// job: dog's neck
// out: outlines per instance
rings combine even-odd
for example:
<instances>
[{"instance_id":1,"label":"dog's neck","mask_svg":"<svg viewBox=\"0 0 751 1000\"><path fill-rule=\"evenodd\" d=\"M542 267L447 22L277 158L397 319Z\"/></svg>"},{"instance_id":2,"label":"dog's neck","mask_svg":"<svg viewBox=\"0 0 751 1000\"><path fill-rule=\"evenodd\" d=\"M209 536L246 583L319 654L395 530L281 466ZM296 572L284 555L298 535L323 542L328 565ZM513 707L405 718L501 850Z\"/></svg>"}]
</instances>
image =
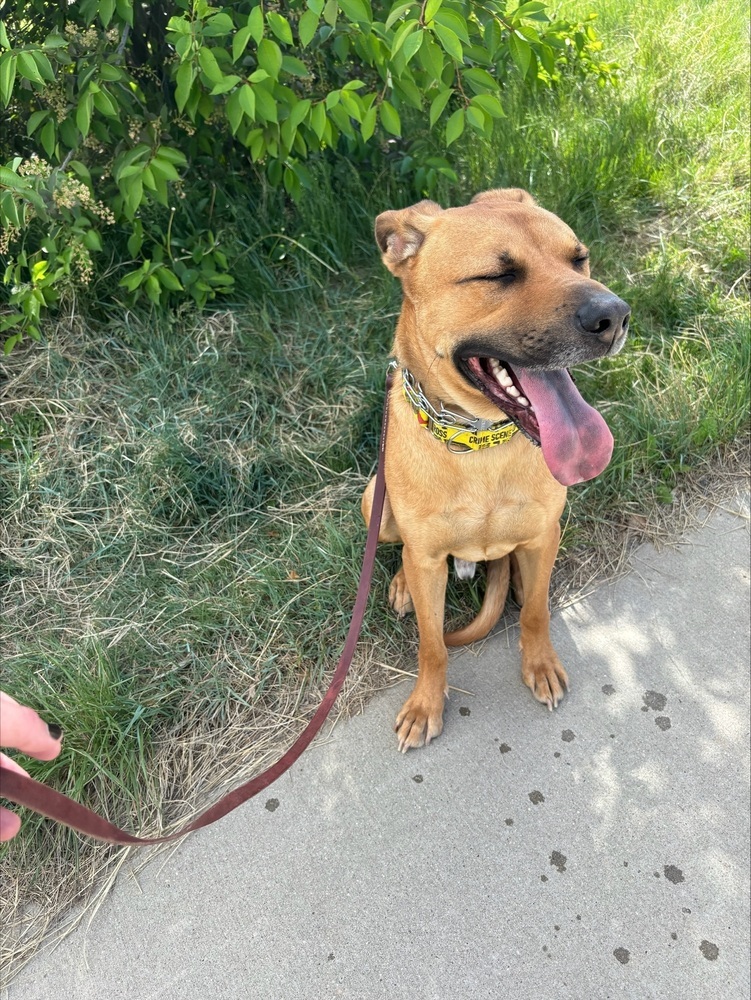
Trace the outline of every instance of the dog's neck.
<instances>
[{"instance_id":1,"label":"dog's neck","mask_svg":"<svg viewBox=\"0 0 751 1000\"><path fill-rule=\"evenodd\" d=\"M508 419L494 421L468 415L455 409L448 409L441 400L439 409L426 397L420 384L406 366L394 363L401 368L403 394L416 416L418 423L433 434L437 439L445 443L450 451L458 454L485 449L509 441L519 430L512 420Z\"/></svg>"}]
</instances>

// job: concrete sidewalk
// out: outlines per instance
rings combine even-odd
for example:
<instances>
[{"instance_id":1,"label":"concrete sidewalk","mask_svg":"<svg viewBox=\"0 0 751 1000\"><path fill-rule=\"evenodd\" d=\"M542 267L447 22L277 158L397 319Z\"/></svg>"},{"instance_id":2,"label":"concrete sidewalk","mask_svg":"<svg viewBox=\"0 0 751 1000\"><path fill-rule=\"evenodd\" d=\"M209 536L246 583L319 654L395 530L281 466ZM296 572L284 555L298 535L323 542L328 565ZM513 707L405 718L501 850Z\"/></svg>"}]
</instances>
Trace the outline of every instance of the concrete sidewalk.
<instances>
[{"instance_id":1,"label":"concrete sidewalk","mask_svg":"<svg viewBox=\"0 0 751 1000\"><path fill-rule=\"evenodd\" d=\"M93 921L32 962L8 988L8 1000L45 1000L54 995L86 1000L319 1000L415 996L423 1000L604 1000L620 996L633 1000L747 1000L749 993L749 517L718 511L678 549L658 553L647 545L637 552L631 574L554 617L553 640L572 680L572 692L552 715L537 704L520 680L516 626L471 649L452 654L449 682L471 694L451 693L443 735L427 749L398 755L391 724L408 688L401 686L374 698L363 715L335 728L333 741L310 750L290 772L259 798L155 861L136 877L126 870Z\"/></svg>"}]
</instances>

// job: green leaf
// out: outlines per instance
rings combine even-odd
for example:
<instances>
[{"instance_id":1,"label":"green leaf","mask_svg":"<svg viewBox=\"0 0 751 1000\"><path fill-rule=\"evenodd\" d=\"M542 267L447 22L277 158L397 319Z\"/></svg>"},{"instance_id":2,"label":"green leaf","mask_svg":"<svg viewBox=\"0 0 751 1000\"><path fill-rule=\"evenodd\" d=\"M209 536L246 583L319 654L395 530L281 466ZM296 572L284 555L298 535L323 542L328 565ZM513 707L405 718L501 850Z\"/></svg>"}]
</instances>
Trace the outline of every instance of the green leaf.
<instances>
[{"instance_id":1,"label":"green leaf","mask_svg":"<svg viewBox=\"0 0 751 1000\"><path fill-rule=\"evenodd\" d=\"M254 40L258 45L261 41L264 34L264 20L262 7L260 5L253 8L248 17L247 25Z\"/></svg>"},{"instance_id":2,"label":"green leaf","mask_svg":"<svg viewBox=\"0 0 751 1000\"><path fill-rule=\"evenodd\" d=\"M165 160L179 166L185 166L187 162L187 158L181 150L164 145L160 145L158 149L156 155L160 160Z\"/></svg>"},{"instance_id":3,"label":"green leaf","mask_svg":"<svg viewBox=\"0 0 751 1000\"><path fill-rule=\"evenodd\" d=\"M4 166L0 166L0 184L14 190L24 191L28 186L28 182L12 170Z\"/></svg>"},{"instance_id":4,"label":"green leaf","mask_svg":"<svg viewBox=\"0 0 751 1000\"><path fill-rule=\"evenodd\" d=\"M417 19L411 19L402 23L396 31L391 44L391 57L393 58L399 52L407 37L410 33L414 31L418 24Z\"/></svg>"},{"instance_id":5,"label":"green leaf","mask_svg":"<svg viewBox=\"0 0 751 1000\"><path fill-rule=\"evenodd\" d=\"M448 120L445 134L447 147L455 141L462 135L465 125L465 113L463 108L459 108L453 113Z\"/></svg>"},{"instance_id":6,"label":"green leaf","mask_svg":"<svg viewBox=\"0 0 751 1000\"><path fill-rule=\"evenodd\" d=\"M234 88L237 84L242 82L242 79L239 75L231 74L224 77L222 81L210 90L210 96L219 96L228 92Z\"/></svg>"},{"instance_id":7,"label":"green leaf","mask_svg":"<svg viewBox=\"0 0 751 1000\"><path fill-rule=\"evenodd\" d=\"M385 23L385 27L387 30L391 28L396 21L415 6L415 4L407 2L397 2L390 11Z\"/></svg>"},{"instance_id":8,"label":"green leaf","mask_svg":"<svg viewBox=\"0 0 751 1000\"><path fill-rule=\"evenodd\" d=\"M360 22L368 24L372 23L372 14L364 0L339 0L339 6L349 21L356 22Z\"/></svg>"},{"instance_id":9,"label":"green leaf","mask_svg":"<svg viewBox=\"0 0 751 1000\"><path fill-rule=\"evenodd\" d=\"M176 275L170 270L164 266L160 266L154 273L162 286L171 291L182 291L183 287Z\"/></svg>"},{"instance_id":10,"label":"green leaf","mask_svg":"<svg viewBox=\"0 0 751 1000\"><path fill-rule=\"evenodd\" d=\"M251 28L247 25L238 30L233 38L232 49L232 58L235 63L241 58L251 37Z\"/></svg>"},{"instance_id":11,"label":"green leaf","mask_svg":"<svg viewBox=\"0 0 751 1000\"><path fill-rule=\"evenodd\" d=\"M401 136L401 121L398 113L391 103L384 99L379 106L380 120L385 130L391 134L397 136Z\"/></svg>"},{"instance_id":12,"label":"green leaf","mask_svg":"<svg viewBox=\"0 0 751 1000\"><path fill-rule=\"evenodd\" d=\"M437 12L434 18L434 29L437 25L441 25L451 30L460 40L466 44L470 44L470 40L468 32L466 19L457 12L448 8L443 8Z\"/></svg>"},{"instance_id":13,"label":"green leaf","mask_svg":"<svg viewBox=\"0 0 751 1000\"><path fill-rule=\"evenodd\" d=\"M471 104L480 108L487 114L496 119L505 117L500 100L494 94L481 94L474 96L471 100Z\"/></svg>"},{"instance_id":14,"label":"green leaf","mask_svg":"<svg viewBox=\"0 0 751 1000\"><path fill-rule=\"evenodd\" d=\"M183 35L191 35L191 25L185 16L171 16L167 23L167 31Z\"/></svg>"},{"instance_id":15,"label":"green leaf","mask_svg":"<svg viewBox=\"0 0 751 1000\"><path fill-rule=\"evenodd\" d=\"M366 143L371 138L375 130L377 115L377 111L375 106L372 106L363 116L360 129L362 138Z\"/></svg>"},{"instance_id":16,"label":"green leaf","mask_svg":"<svg viewBox=\"0 0 751 1000\"><path fill-rule=\"evenodd\" d=\"M0 97L4 107L7 107L11 97L16 76L17 60L15 53L6 51L0 59Z\"/></svg>"},{"instance_id":17,"label":"green leaf","mask_svg":"<svg viewBox=\"0 0 751 1000\"><path fill-rule=\"evenodd\" d=\"M236 90L229 98L225 107L225 113L231 128L232 134L236 134L243 120L243 111L240 102L240 91Z\"/></svg>"},{"instance_id":18,"label":"green leaf","mask_svg":"<svg viewBox=\"0 0 751 1000\"><path fill-rule=\"evenodd\" d=\"M130 272L121 278L118 284L120 287L124 287L129 291L134 291L143 281L145 277L143 270L139 268L138 270Z\"/></svg>"},{"instance_id":19,"label":"green leaf","mask_svg":"<svg viewBox=\"0 0 751 1000\"><path fill-rule=\"evenodd\" d=\"M310 120L311 126L319 141L323 140L326 124L326 110L322 101L313 105L310 115Z\"/></svg>"},{"instance_id":20,"label":"green leaf","mask_svg":"<svg viewBox=\"0 0 751 1000\"><path fill-rule=\"evenodd\" d=\"M243 112L251 121L255 119L256 111L256 99L253 89L248 83L239 89L239 104Z\"/></svg>"},{"instance_id":21,"label":"green leaf","mask_svg":"<svg viewBox=\"0 0 751 1000\"><path fill-rule=\"evenodd\" d=\"M258 50L257 57L259 66L265 70L274 80L278 79L279 73L282 67L282 53L277 43L270 39L263 39L258 46Z\"/></svg>"},{"instance_id":22,"label":"green leaf","mask_svg":"<svg viewBox=\"0 0 751 1000\"><path fill-rule=\"evenodd\" d=\"M43 84L44 82L36 62L32 54L27 51L21 51L17 53L17 70L20 75L31 82Z\"/></svg>"},{"instance_id":23,"label":"green leaf","mask_svg":"<svg viewBox=\"0 0 751 1000\"><path fill-rule=\"evenodd\" d=\"M223 75L212 49L205 47L201 47L198 54L198 59L201 69L213 86L222 81Z\"/></svg>"},{"instance_id":24,"label":"green leaf","mask_svg":"<svg viewBox=\"0 0 751 1000\"><path fill-rule=\"evenodd\" d=\"M444 90L440 91L431 104L429 117L431 129L442 114L453 93L451 87Z\"/></svg>"},{"instance_id":25,"label":"green leaf","mask_svg":"<svg viewBox=\"0 0 751 1000\"><path fill-rule=\"evenodd\" d=\"M115 0L99 0L98 5L98 12L100 20L104 28L107 28L112 18L115 8Z\"/></svg>"},{"instance_id":26,"label":"green leaf","mask_svg":"<svg viewBox=\"0 0 751 1000\"><path fill-rule=\"evenodd\" d=\"M93 102L93 95L86 93L79 100L76 112L76 125L84 138L88 135L90 128L91 113Z\"/></svg>"},{"instance_id":27,"label":"green leaf","mask_svg":"<svg viewBox=\"0 0 751 1000\"><path fill-rule=\"evenodd\" d=\"M176 74L176 81L175 100L177 107L181 113L184 109L192 88L195 74L195 65L191 62L183 62L178 68Z\"/></svg>"},{"instance_id":28,"label":"green leaf","mask_svg":"<svg viewBox=\"0 0 751 1000\"><path fill-rule=\"evenodd\" d=\"M122 80L125 74L121 68L110 63L105 62L100 65L100 75L101 79L107 82L118 82Z\"/></svg>"},{"instance_id":29,"label":"green leaf","mask_svg":"<svg viewBox=\"0 0 751 1000\"><path fill-rule=\"evenodd\" d=\"M418 30L409 34L405 40L402 49L406 64L408 64L421 47L424 33L422 29Z\"/></svg>"},{"instance_id":30,"label":"green leaf","mask_svg":"<svg viewBox=\"0 0 751 1000\"><path fill-rule=\"evenodd\" d=\"M213 37L226 36L234 29L234 24L230 15L225 12L220 12L209 17L203 27L203 35L206 37Z\"/></svg>"},{"instance_id":31,"label":"green leaf","mask_svg":"<svg viewBox=\"0 0 751 1000\"><path fill-rule=\"evenodd\" d=\"M21 216L19 213L18 206L12 192L6 189L0 197L0 220L20 228L22 224Z\"/></svg>"},{"instance_id":32,"label":"green leaf","mask_svg":"<svg viewBox=\"0 0 751 1000\"><path fill-rule=\"evenodd\" d=\"M509 50L513 60L520 72L522 77L525 78L531 62L532 51L528 42L515 33L512 33L508 39Z\"/></svg>"},{"instance_id":33,"label":"green leaf","mask_svg":"<svg viewBox=\"0 0 751 1000\"><path fill-rule=\"evenodd\" d=\"M474 129L483 133L485 129L485 116L482 110L475 106L472 105L466 109L466 119Z\"/></svg>"},{"instance_id":34,"label":"green leaf","mask_svg":"<svg viewBox=\"0 0 751 1000\"><path fill-rule=\"evenodd\" d=\"M95 229L89 228L83 236L83 242L87 249L97 252L102 250L102 246L101 237Z\"/></svg>"},{"instance_id":35,"label":"green leaf","mask_svg":"<svg viewBox=\"0 0 751 1000\"><path fill-rule=\"evenodd\" d=\"M459 63L463 63L463 51L461 43L455 32L451 29L443 25L436 23L432 28L445 51L454 59Z\"/></svg>"},{"instance_id":36,"label":"green leaf","mask_svg":"<svg viewBox=\"0 0 751 1000\"><path fill-rule=\"evenodd\" d=\"M307 10L302 15L298 24L298 32L301 45L304 49L309 45L316 33L319 22L319 16L314 10Z\"/></svg>"},{"instance_id":37,"label":"green leaf","mask_svg":"<svg viewBox=\"0 0 751 1000\"><path fill-rule=\"evenodd\" d=\"M547 4L538 0L529 0L529 2L524 3L514 12L514 16L527 16L533 13L537 13L546 9L547 8Z\"/></svg>"},{"instance_id":38,"label":"green leaf","mask_svg":"<svg viewBox=\"0 0 751 1000\"><path fill-rule=\"evenodd\" d=\"M363 109L360 101L357 95L349 91L341 90L341 103L348 115L360 123L363 115Z\"/></svg>"},{"instance_id":39,"label":"green leaf","mask_svg":"<svg viewBox=\"0 0 751 1000\"><path fill-rule=\"evenodd\" d=\"M112 117L119 118L120 114L119 109L110 95L103 89L93 95L93 99L94 105L99 112L107 117Z\"/></svg>"},{"instance_id":40,"label":"green leaf","mask_svg":"<svg viewBox=\"0 0 751 1000\"><path fill-rule=\"evenodd\" d=\"M6 49L10 49L11 47L5 27L4 22L0 19L0 46Z\"/></svg>"},{"instance_id":41,"label":"green leaf","mask_svg":"<svg viewBox=\"0 0 751 1000\"><path fill-rule=\"evenodd\" d=\"M287 19L275 11L269 11L266 16L267 22L273 33L279 40L288 45L293 45L293 38L291 28Z\"/></svg>"},{"instance_id":42,"label":"green leaf","mask_svg":"<svg viewBox=\"0 0 751 1000\"><path fill-rule=\"evenodd\" d=\"M151 274L146 277L145 284L146 292L148 297L153 303L158 305L160 303L162 296L161 287L157 278L152 274Z\"/></svg>"},{"instance_id":43,"label":"green leaf","mask_svg":"<svg viewBox=\"0 0 751 1000\"><path fill-rule=\"evenodd\" d=\"M301 60L295 57L288 55L284 55L282 61L282 71L290 75L305 79L310 77L310 72L306 64Z\"/></svg>"},{"instance_id":44,"label":"green leaf","mask_svg":"<svg viewBox=\"0 0 751 1000\"><path fill-rule=\"evenodd\" d=\"M179 174L173 163L161 158L158 153L152 160L150 165L156 179L161 179L167 181L175 181L179 180Z\"/></svg>"},{"instance_id":45,"label":"green leaf","mask_svg":"<svg viewBox=\"0 0 751 1000\"><path fill-rule=\"evenodd\" d=\"M278 115L276 102L270 93L264 89L263 85L259 85L254 91L256 99L256 116L264 121L278 122Z\"/></svg>"},{"instance_id":46,"label":"green leaf","mask_svg":"<svg viewBox=\"0 0 751 1000\"><path fill-rule=\"evenodd\" d=\"M425 23L431 22L442 6L443 0L428 0L425 8L424 19Z\"/></svg>"},{"instance_id":47,"label":"green leaf","mask_svg":"<svg viewBox=\"0 0 751 1000\"><path fill-rule=\"evenodd\" d=\"M289 115L289 119L295 127L299 126L307 116L312 103L310 99L303 99L296 102L296 103L292 108Z\"/></svg>"},{"instance_id":48,"label":"green leaf","mask_svg":"<svg viewBox=\"0 0 751 1000\"><path fill-rule=\"evenodd\" d=\"M40 132L40 140L45 151L49 159L52 159L55 153L56 143L56 133L55 122L52 120L48 120Z\"/></svg>"},{"instance_id":49,"label":"green leaf","mask_svg":"<svg viewBox=\"0 0 751 1000\"><path fill-rule=\"evenodd\" d=\"M476 93L481 92L490 92L497 93L498 89L498 82L487 71L477 67L473 67L468 69L462 70L462 80L467 83Z\"/></svg>"},{"instance_id":50,"label":"green leaf","mask_svg":"<svg viewBox=\"0 0 751 1000\"><path fill-rule=\"evenodd\" d=\"M338 15L338 5L337 0L327 0L323 10L323 18L331 27L335 27Z\"/></svg>"},{"instance_id":51,"label":"green leaf","mask_svg":"<svg viewBox=\"0 0 751 1000\"><path fill-rule=\"evenodd\" d=\"M55 75L53 69L49 60L45 53L37 49L32 53L38 69L43 79L48 82L55 82Z\"/></svg>"},{"instance_id":52,"label":"green leaf","mask_svg":"<svg viewBox=\"0 0 751 1000\"><path fill-rule=\"evenodd\" d=\"M51 112L48 110L39 110L32 113L29 117L26 128L27 136L31 136L46 118L48 118Z\"/></svg>"}]
</instances>

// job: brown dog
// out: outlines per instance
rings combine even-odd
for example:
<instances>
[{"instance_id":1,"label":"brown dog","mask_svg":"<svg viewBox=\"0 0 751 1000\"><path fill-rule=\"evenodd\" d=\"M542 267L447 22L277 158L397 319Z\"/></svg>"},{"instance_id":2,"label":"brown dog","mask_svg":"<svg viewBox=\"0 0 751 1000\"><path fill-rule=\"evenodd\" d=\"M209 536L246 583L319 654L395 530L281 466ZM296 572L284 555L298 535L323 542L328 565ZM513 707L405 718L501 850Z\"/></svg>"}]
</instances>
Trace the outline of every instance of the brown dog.
<instances>
[{"instance_id":1,"label":"brown dog","mask_svg":"<svg viewBox=\"0 0 751 1000\"><path fill-rule=\"evenodd\" d=\"M617 353L625 340L630 308L589 274L588 253L569 227L517 188L480 193L468 206L445 210L428 200L403 210L383 212L376 220L376 238L387 268L402 281L404 297L392 351L401 369L392 390L385 467L387 493L379 540L403 543L402 564L390 587L390 602L400 615L414 609L419 627L418 680L398 716L395 725L401 751L427 744L442 731L448 647L480 639L496 624L504 606L511 567L521 612L522 677L537 699L553 709L569 680L549 640L548 586L560 538L559 522L568 486L597 476L609 462L613 441L604 419L581 398L566 369L571 365ZM459 575L472 575L476 561L488 560L487 590L478 617L461 631L443 636L447 556L453 555ZM370 483L363 498L363 516L369 522L374 482Z\"/></svg>"}]
</instances>

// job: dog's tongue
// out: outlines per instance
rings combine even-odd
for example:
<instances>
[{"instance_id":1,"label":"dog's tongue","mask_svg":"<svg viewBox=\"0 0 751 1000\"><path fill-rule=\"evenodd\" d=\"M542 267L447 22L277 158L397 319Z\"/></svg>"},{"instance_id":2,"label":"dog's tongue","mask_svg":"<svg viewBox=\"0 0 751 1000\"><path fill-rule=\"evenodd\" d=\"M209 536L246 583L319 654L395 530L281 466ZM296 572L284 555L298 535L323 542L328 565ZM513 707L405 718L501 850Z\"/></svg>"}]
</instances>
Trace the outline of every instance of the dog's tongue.
<instances>
[{"instance_id":1,"label":"dog's tongue","mask_svg":"<svg viewBox=\"0 0 751 1000\"><path fill-rule=\"evenodd\" d=\"M604 470L610 461L614 444L612 435L602 416L583 399L566 370L532 371L521 367L514 370L523 391L532 404L538 422L543 456L552 474L561 484L568 486L594 478Z\"/></svg>"}]
</instances>

